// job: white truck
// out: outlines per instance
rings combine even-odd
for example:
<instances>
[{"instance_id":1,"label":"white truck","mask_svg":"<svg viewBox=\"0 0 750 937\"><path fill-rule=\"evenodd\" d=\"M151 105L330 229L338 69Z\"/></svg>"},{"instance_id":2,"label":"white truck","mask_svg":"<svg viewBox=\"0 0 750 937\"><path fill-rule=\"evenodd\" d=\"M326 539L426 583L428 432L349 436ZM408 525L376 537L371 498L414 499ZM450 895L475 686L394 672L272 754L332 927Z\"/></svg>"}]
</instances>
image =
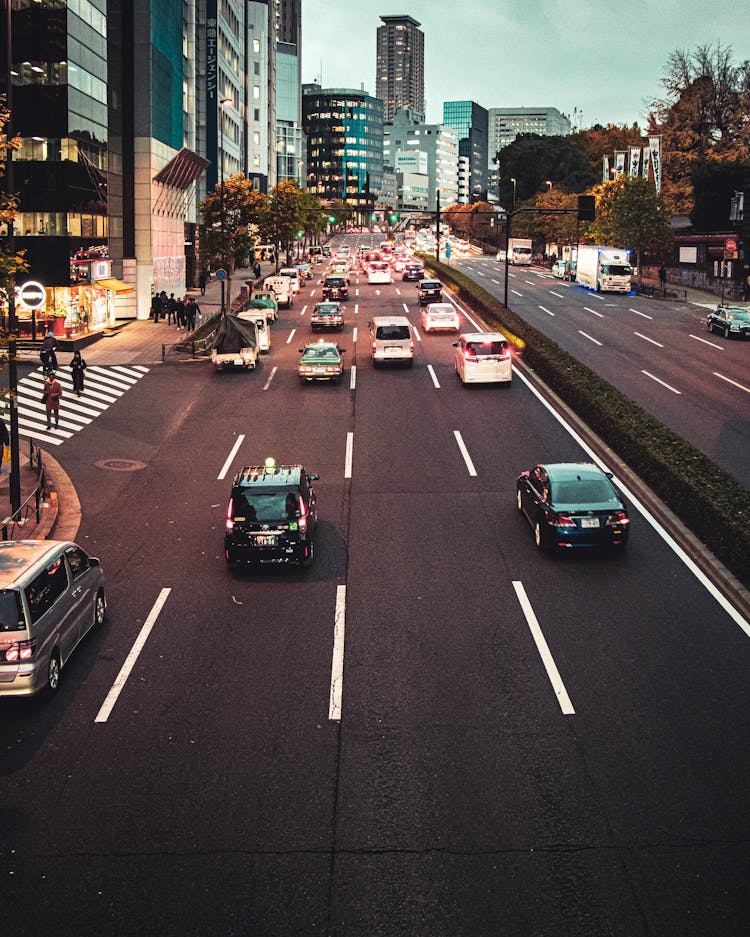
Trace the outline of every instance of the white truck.
<instances>
[{"instance_id":1,"label":"white truck","mask_svg":"<svg viewBox=\"0 0 750 937\"><path fill-rule=\"evenodd\" d=\"M276 297L278 307L284 306L290 308L293 306L294 292L292 282L288 276L277 274L268 277L263 281L263 290L272 290Z\"/></svg>"},{"instance_id":2,"label":"white truck","mask_svg":"<svg viewBox=\"0 0 750 937\"><path fill-rule=\"evenodd\" d=\"M507 261L512 265L531 265L532 261L532 242L530 238L511 238L508 240L507 253Z\"/></svg>"},{"instance_id":3,"label":"white truck","mask_svg":"<svg viewBox=\"0 0 750 937\"><path fill-rule=\"evenodd\" d=\"M627 293L631 292L633 271L630 263L628 250L592 245L579 245L578 250L576 273L576 281L594 291Z\"/></svg>"}]
</instances>

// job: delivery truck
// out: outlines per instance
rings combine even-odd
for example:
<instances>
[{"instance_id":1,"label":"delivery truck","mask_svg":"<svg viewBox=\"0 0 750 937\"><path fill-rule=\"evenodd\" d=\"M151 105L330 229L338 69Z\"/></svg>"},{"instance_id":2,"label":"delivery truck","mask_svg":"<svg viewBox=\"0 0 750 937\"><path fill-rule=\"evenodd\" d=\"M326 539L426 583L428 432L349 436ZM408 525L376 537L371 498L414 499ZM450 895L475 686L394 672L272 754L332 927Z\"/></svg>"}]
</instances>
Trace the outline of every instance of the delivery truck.
<instances>
[{"instance_id":1,"label":"delivery truck","mask_svg":"<svg viewBox=\"0 0 750 937\"><path fill-rule=\"evenodd\" d=\"M630 263L628 250L592 245L579 245L576 270L576 281L594 291L627 293L631 292L633 271Z\"/></svg>"},{"instance_id":2,"label":"delivery truck","mask_svg":"<svg viewBox=\"0 0 750 937\"><path fill-rule=\"evenodd\" d=\"M508 240L507 253L508 262L512 265L531 265L532 259L532 242L530 238L511 238Z\"/></svg>"}]
</instances>

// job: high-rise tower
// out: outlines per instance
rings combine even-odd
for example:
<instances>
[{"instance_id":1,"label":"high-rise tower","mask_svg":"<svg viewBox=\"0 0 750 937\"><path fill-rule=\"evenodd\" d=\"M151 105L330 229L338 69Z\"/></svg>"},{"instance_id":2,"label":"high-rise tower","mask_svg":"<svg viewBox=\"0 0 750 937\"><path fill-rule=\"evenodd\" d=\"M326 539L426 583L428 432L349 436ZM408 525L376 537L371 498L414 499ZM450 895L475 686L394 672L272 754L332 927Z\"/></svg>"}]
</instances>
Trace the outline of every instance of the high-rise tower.
<instances>
[{"instance_id":1,"label":"high-rise tower","mask_svg":"<svg viewBox=\"0 0 750 937\"><path fill-rule=\"evenodd\" d=\"M380 16L383 24L377 28L376 96L384 102L384 119L389 122L400 108L408 108L423 120L425 112L424 85L424 34L420 28L420 23L408 15Z\"/></svg>"}]
</instances>

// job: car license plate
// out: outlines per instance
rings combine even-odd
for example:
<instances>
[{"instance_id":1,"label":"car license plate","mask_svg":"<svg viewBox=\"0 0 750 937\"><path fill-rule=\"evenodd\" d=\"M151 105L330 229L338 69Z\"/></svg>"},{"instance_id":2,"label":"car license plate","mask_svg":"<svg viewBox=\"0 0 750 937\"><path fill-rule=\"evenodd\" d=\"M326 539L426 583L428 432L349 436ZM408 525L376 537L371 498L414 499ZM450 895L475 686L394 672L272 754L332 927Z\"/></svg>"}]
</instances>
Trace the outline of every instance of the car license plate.
<instances>
[{"instance_id":1,"label":"car license plate","mask_svg":"<svg viewBox=\"0 0 750 937\"><path fill-rule=\"evenodd\" d=\"M324 374L325 372L325 368L321 367L316 367L314 373L319 374Z\"/></svg>"},{"instance_id":2,"label":"car license plate","mask_svg":"<svg viewBox=\"0 0 750 937\"><path fill-rule=\"evenodd\" d=\"M599 528L599 518L581 518L581 528Z\"/></svg>"},{"instance_id":3,"label":"car license plate","mask_svg":"<svg viewBox=\"0 0 750 937\"><path fill-rule=\"evenodd\" d=\"M272 546L276 545L276 536L269 534L264 534L262 535L257 535L255 538L255 544L258 546Z\"/></svg>"}]
</instances>

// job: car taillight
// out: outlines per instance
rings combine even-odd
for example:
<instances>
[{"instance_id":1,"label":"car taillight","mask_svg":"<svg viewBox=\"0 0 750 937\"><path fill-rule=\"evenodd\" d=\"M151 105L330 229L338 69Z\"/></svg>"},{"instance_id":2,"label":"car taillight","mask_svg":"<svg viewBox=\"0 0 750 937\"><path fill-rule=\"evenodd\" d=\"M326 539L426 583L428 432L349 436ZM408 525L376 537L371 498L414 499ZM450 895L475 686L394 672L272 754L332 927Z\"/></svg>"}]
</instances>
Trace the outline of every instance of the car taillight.
<instances>
[{"instance_id":1,"label":"car taillight","mask_svg":"<svg viewBox=\"0 0 750 937\"><path fill-rule=\"evenodd\" d=\"M412 341L410 341L410 350L413 354L414 348L414 342Z\"/></svg>"},{"instance_id":2,"label":"car taillight","mask_svg":"<svg viewBox=\"0 0 750 937\"><path fill-rule=\"evenodd\" d=\"M622 510L620 510L609 516L606 522L606 526L629 526L630 520L626 512Z\"/></svg>"},{"instance_id":3,"label":"car taillight","mask_svg":"<svg viewBox=\"0 0 750 937\"><path fill-rule=\"evenodd\" d=\"M234 527L233 510L233 502L231 498L227 506L226 516L226 529L231 531Z\"/></svg>"},{"instance_id":4,"label":"car taillight","mask_svg":"<svg viewBox=\"0 0 750 937\"><path fill-rule=\"evenodd\" d=\"M570 516L554 513L550 513L549 517L550 521L554 526L563 527L570 527L574 528L577 526L574 520Z\"/></svg>"},{"instance_id":5,"label":"car taillight","mask_svg":"<svg viewBox=\"0 0 750 937\"><path fill-rule=\"evenodd\" d=\"M476 354L474 350L470 349L466 349L464 354L465 360L470 361L476 361Z\"/></svg>"},{"instance_id":6,"label":"car taillight","mask_svg":"<svg viewBox=\"0 0 750 937\"><path fill-rule=\"evenodd\" d=\"M375 351L377 347L376 343L374 340L372 343L372 350Z\"/></svg>"},{"instance_id":7,"label":"car taillight","mask_svg":"<svg viewBox=\"0 0 750 937\"><path fill-rule=\"evenodd\" d=\"M8 647L4 653L5 662L12 663L16 663L32 659L35 651L36 643L35 639L25 641L15 642Z\"/></svg>"},{"instance_id":8,"label":"car taillight","mask_svg":"<svg viewBox=\"0 0 750 937\"><path fill-rule=\"evenodd\" d=\"M499 355L499 359L502 360L509 360L511 356L511 352L509 348L505 348L507 349Z\"/></svg>"}]
</instances>

